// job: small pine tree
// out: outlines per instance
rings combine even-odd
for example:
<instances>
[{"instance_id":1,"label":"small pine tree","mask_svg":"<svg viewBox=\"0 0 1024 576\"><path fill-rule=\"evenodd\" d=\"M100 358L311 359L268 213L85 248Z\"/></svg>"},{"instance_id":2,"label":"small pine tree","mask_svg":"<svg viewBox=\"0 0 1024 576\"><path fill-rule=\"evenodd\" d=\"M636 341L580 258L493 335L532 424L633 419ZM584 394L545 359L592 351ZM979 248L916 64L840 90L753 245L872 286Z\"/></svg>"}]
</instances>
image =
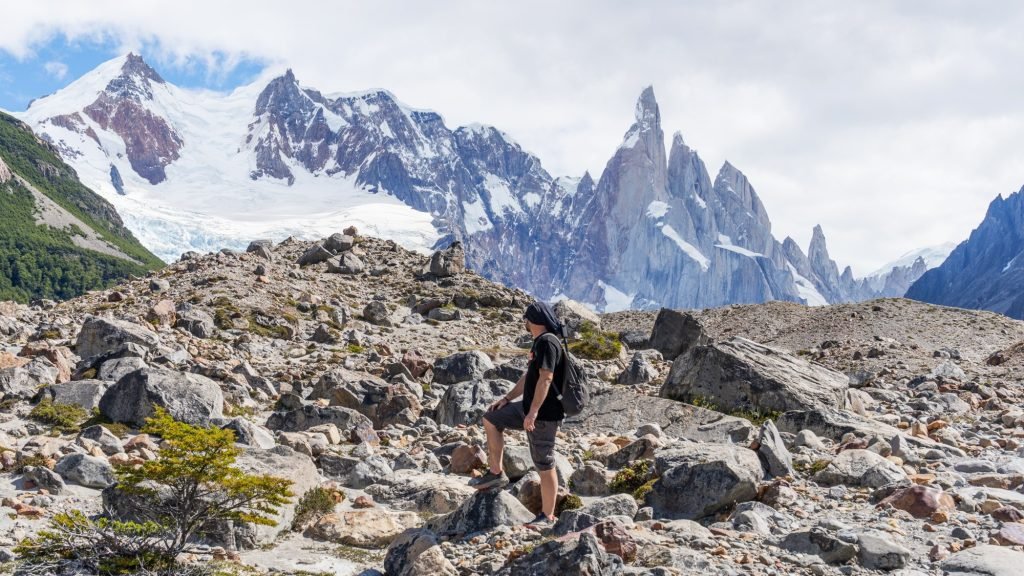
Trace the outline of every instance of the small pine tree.
<instances>
[{"instance_id":1,"label":"small pine tree","mask_svg":"<svg viewBox=\"0 0 1024 576\"><path fill-rule=\"evenodd\" d=\"M130 503L133 519L127 522L103 517L93 521L78 513L56 515L48 530L22 542L16 551L27 567L45 567L59 573L58 567L84 564L99 574L121 574L154 569L174 573L177 554L189 551L195 538L204 526L228 520L275 526L271 515L293 495L289 490L292 481L267 475L248 474L233 465L241 451L234 445L234 433L229 430L199 427L176 421L161 408L153 415L142 431L163 438L159 458L135 467L124 466L117 469L118 483L116 487ZM97 557L97 549L105 552Z\"/></svg>"}]
</instances>

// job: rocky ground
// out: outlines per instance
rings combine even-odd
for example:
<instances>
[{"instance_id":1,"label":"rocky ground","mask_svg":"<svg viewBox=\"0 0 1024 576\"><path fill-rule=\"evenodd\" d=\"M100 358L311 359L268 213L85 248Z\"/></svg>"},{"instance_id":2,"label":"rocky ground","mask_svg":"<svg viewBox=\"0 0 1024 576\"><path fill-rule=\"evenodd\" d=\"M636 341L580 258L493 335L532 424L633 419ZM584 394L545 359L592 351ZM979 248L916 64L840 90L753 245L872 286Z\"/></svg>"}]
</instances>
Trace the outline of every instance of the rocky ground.
<instances>
[{"instance_id":1,"label":"rocky ground","mask_svg":"<svg viewBox=\"0 0 1024 576\"><path fill-rule=\"evenodd\" d=\"M521 433L511 433L503 462L514 485L500 492L477 493L465 483L484 468L479 414L523 372L529 340L520 319L529 295L493 284L462 268L460 247L429 258L350 230L320 242L254 243L246 253L190 254L154 275L63 303L0 304L0 561L13 561L12 547L58 511L117 509L112 467L159 457L159 440L137 432L155 404L183 421L231 428L245 449L239 463L247 469L292 478L296 494L324 486L341 500L334 512L294 522L295 503L281 510L277 527L237 526L217 534L191 562L219 560L258 572L415 575L528 574L984 574L1004 576L1024 573L1024 372L1024 323L993 314L938 307L899 299L817 308L777 303L693 312L627 312L598 317L569 303L561 306L585 343L597 337L583 319L621 337L621 353L583 361L595 391L587 412L566 422L559 441L560 517L550 534L522 527L539 508L539 484ZM80 430L58 429L30 414L42 400L81 406L96 416Z\"/></svg>"}]
</instances>

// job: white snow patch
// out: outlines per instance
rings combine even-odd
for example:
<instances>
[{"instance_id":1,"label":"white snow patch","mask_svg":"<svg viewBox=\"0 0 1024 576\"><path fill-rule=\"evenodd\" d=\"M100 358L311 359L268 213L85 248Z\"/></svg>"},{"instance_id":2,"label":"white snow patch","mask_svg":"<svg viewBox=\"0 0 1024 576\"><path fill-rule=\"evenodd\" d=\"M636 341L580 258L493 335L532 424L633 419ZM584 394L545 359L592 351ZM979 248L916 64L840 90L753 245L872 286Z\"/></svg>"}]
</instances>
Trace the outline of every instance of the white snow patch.
<instances>
[{"instance_id":1,"label":"white snow patch","mask_svg":"<svg viewBox=\"0 0 1024 576\"><path fill-rule=\"evenodd\" d=\"M939 266L947 259L949 255L956 247L958 243L952 242L941 244L911 251L904 254L894 261L890 262L868 275L867 278L879 277L887 275L896 267L905 267L913 265L918 257L924 258L928 270Z\"/></svg>"},{"instance_id":2,"label":"white snow patch","mask_svg":"<svg viewBox=\"0 0 1024 576\"><path fill-rule=\"evenodd\" d=\"M700 196L695 193L693 195L694 199L700 208L704 209L708 208L706 203Z\"/></svg>"},{"instance_id":3,"label":"white snow patch","mask_svg":"<svg viewBox=\"0 0 1024 576\"><path fill-rule=\"evenodd\" d=\"M816 288L811 281L799 274L795 268L791 263L787 262L787 266L794 280L799 296L804 299L808 306L825 306L829 304L825 298Z\"/></svg>"},{"instance_id":4,"label":"white snow patch","mask_svg":"<svg viewBox=\"0 0 1024 576\"><path fill-rule=\"evenodd\" d=\"M664 202L655 200L648 205L646 212L647 217L652 218L661 218L666 215L670 208L668 204Z\"/></svg>"},{"instance_id":5,"label":"white snow patch","mask_svg":"<svg viewBox=\"0 0 1024 576\"><path fill-rule=\"evenodd\" d=\"M626 149L631 149L636 146L639 139L639 130L632 130L627 134L622 143L618 148L619 150Z\"/></svg>"},{"instance_id":6,"label":"white snow patch","mask_svg":"<svg viewBox=\"0 0 1024 576\"><path fill-rule=\"evenodd\" d=\"M751 258L764 257L762 253L757 253L733 244L732 240L728 235L718 234L719 244L714 245L718 248L724 249Z\"/></svg>"},{"instance_id":7,"label":"white snow patch","mask_svg":"<svg viewBox=\"0 0 1024 576\"><path fill-rule=\"evenodd\" d=\"M541 196L539 194L532 192L525 194L522 201L532 208L536 207L540 204L541 200Z\"/></svg>"},{"instance_id":8,"label":"white snow patch","mask_svg":"<svg viewBox=\"0 0 1024 576\"><path fill-rule=\"evenodd\" d=\"M1004 267L1001 272L1001 273L1005 273L1007 271L1012 267L1016 260L1019 255L1011 259Z\"/></svg>"},{"instance_id":9,"label":"white snow patch","mask_svg":"<svg viewBox=\"0 0 1024 576\"><path fill-rule=\"evenodd\" d=\"M706 271L710 268L710 260L706 257L694 246L686 241L669 225L664 225L661 229L662 233L671 240L689 257L700 264L701 268Z\"/></svg>"},{"instance_id":10,"label":"white snow patch","mask_svg":"<svg viewBox=\"0 0 1024 576\"><path fill-rule=\"evenodd\" d=\"M629 309L636 294L628 294L600 280L596 283L602 288L604 296L605 304L602 312L615 312Z\"/></svg>"},{"instance_id":11,"label":"white snow patch","mask_svg":"<svg viewBox=\"0 0 1024 576\"><path fill-rule=\"evenodd\" d=\"M498 215L507 210L517 213L523 213L523 209L512 193L506 182L494 174L488 173L485 177L484 185L490 195L490 206L494 214Z\"/></svg>"},{"instance_id":12,"label":"white snow patch","mask_svg":"<svg viewBox=\"0 0 1024 576\"><path fill-rule=\"evenodd\" d=\"M463 201L462 203L464 214L465 226L468 234L471 235L489 230L494 227L486 212L482 201L478 200L471 203Z\"/></svg>"}]
</instances>

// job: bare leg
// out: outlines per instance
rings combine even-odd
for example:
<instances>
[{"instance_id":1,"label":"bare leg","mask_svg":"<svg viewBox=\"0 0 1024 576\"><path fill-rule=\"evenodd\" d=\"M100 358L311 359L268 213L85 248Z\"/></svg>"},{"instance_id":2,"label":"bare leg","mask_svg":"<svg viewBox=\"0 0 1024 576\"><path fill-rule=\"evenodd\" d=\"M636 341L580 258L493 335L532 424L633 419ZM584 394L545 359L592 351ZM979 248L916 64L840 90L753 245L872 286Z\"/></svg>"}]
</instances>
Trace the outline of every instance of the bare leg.
<instances>
[{"instance_id":1,"label":"bare leg","mask_svg":"<svg viewBox=\"0 0 1024 576\"><path fill-rule=\"evenodd\" d=\"M491 473L498 474L502 473L503 451L504 445L503 432L498 430L490 421L484 419L484 425L487 439L488 453L488 462Z\"/></svg>"},{"instance_id":2,"label":"bare leg","mask_svg":"<svg viewBox=\"0 0 1024 576\"><path fill-rule=\"evenodd\" d=\"M555 503L558 486L557 471L553 468L545 471L539 471L542 499L542 512L549 518L554 518Z\"/></svg>"}]
</instances>

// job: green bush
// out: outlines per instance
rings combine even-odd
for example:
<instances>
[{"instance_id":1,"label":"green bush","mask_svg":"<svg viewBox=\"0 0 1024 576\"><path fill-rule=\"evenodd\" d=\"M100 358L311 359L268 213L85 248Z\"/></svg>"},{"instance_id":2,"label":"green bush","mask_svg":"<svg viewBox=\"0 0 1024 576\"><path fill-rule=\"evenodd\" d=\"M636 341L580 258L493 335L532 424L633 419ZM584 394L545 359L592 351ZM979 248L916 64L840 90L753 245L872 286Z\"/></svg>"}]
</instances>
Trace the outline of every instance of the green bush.
<instances>
[{"instance_id":1,"label":"green bush","mask_svg":"<svg viewBox=\"0 0 1024 576\"><path fill-rule=\"evenodd\" d=\"M298 502L296 506L294 519L292 525L292 530L299 530L308 522L327 514L332 513L335 509L336 504L333 492L321 487L314 487L306 492Z\"/></svg>"},{"instance_id":2,"label":"green bush","mask_svg":"<svg viewBox=\"0 0 1024 576\"><path fill-rule=\"evenodd\" d=\"M228 521L274 526L272 516L290 497L290 480L264 475L249 474L233 465L242 450L235 445L233 432L214 427L202 428L175 421L161 408L141 431L163 439L158 458L136 466L124 466L116 468L117 488L126 503L146 522L118 521L106 518L91 519L76 511L54 515L47 529L21 541L16 550L26 574L63 573L74 569L76 573L169 575L196 573L192 568L177 564L178 555L196 551L195 537L206 527Z\"/></svg>"},{"instance_id":3,"label":"green bush","mask_svg":"<svg viewBox=\"0 0 1024 576\"><path fill-rule=\"evenodd\" d=\"M621 352L622 345L617 334L612 332L603 332L599 330L590 322L583 322L579 332L579 338L569 344L569 351L580 357L595 360L609 360L617 358Z\"/></svg>"},{"instance_id":4,"label":"green bush","mask_svg":"<svg viewBox=\"0 0 1024 576\"><path fill-rule=\"evenodd\" d=\"M55 404L49 399L44 399L31 410L29 417L38 422L52 426L54 430L65 434L76 433L80 431L81 424L87 419L88 414L82 407L72 404Z\"/></svg>"},{"instance_id":5,"label":"green bush","mask_svg":"<svg viewBox=\"0 0 1024 576\"><path fill-rule=\"evenodd\" d=\"M558 517L565 511L578 509L582 507L583 503L580 497L574 494L568 494L557 503L554 515Z\"/></svg>"},{"instance_id":6,"label":"green bush","mask_svg":"<svg viewBox=\"0 0 1024 576\"><path fill-rule=\"evenodd\" d=\"M654 471L651 460L637 460L618 471L609 485L610 491L615 494L622 493L634 494L652 479Z\"/></svg>"}]
</instances>

